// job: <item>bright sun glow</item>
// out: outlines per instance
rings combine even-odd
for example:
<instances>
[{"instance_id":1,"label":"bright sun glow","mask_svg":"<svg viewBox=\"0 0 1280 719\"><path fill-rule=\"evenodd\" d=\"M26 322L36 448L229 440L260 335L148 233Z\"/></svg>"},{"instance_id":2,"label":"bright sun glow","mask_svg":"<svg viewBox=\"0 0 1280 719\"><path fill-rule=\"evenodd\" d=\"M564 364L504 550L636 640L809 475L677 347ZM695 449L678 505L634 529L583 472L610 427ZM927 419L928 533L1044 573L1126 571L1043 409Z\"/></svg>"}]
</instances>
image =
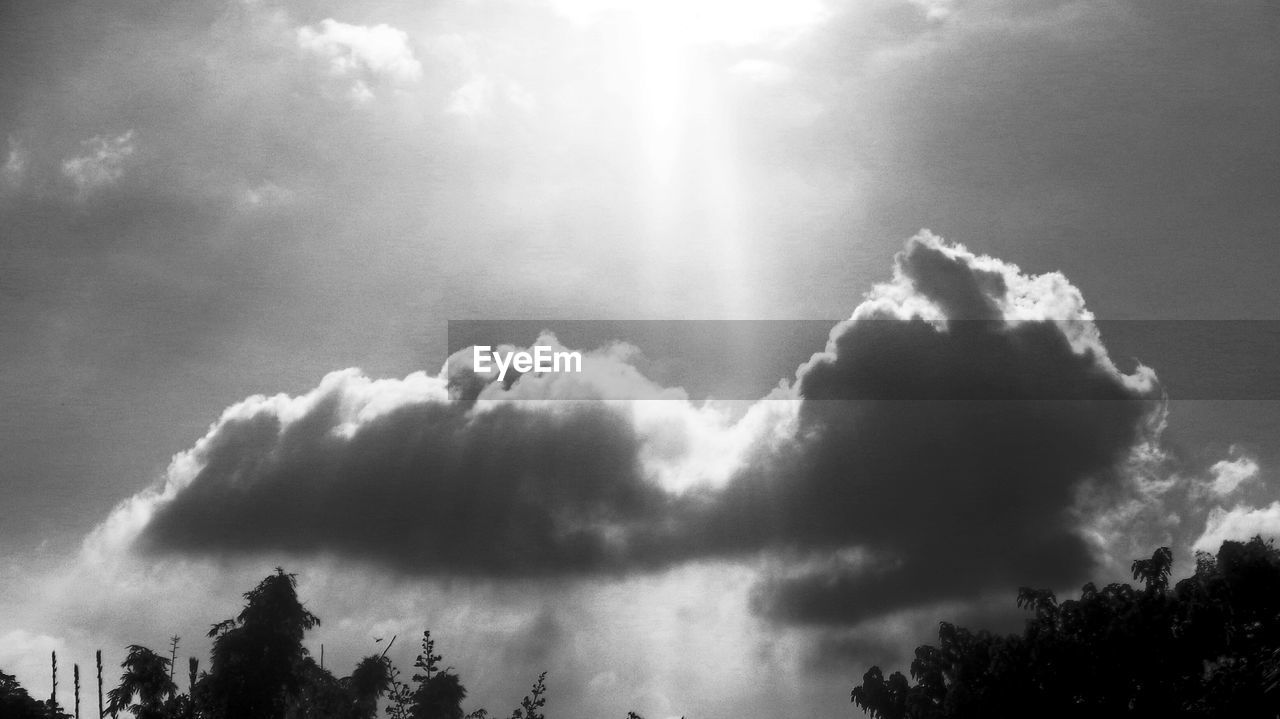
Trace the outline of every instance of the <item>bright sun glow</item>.
<instances>
[{"instance_id":1,"label":"bright sun glow","mask_svg":"<svg viewBox=\"0 0 1280 719\"><path fill-rule=\"evenodd\" d=\"M609 15L623 14L661 25L669 36L679 42L690 44L723 44L735 46L784 42L824 19L828 13L823 3L814 0L552 0L552 5L562 14L580 24L589 24Z\"/></svg>"},{"instance_id":2,"label":"bright sun glow","mask_svg":"<svg viewBox=\"0 0 1280 719\"><path fill-rule=\"evenodd\" d=\"M755 314L748 291L750 272L744 261L750 251L745 213L747 201L736 150L735 119L728 95L734 75L725 63L728 56L774 57L828 14L823 4L815 0L552 0L554 8L582 28L609 24L628 40L621 73L631 79L633 120L636 124L640 161L645 240L652 260L640 269L649 285L666 297L680 290L671 286L670 262L689 261L707 265L707 282L715 288L719 305L713 312L745 317Z\"/></svg>"}]
</instances>

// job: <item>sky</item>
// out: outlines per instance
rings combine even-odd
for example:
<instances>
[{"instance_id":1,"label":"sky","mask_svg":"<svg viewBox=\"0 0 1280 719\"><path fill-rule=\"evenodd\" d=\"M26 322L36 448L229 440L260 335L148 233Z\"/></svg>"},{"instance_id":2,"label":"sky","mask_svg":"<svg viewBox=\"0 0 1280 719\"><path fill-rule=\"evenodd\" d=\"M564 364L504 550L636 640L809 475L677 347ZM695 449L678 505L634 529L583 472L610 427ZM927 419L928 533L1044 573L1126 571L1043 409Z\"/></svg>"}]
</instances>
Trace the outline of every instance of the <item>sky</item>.
<instances>
[{"instance_id":1,"label":"sky","mask_svg":"<svg viewBox=\"0 0 1280 719\"><path fill-rule=\"evenodd\" d=\"M546 669L551 713L565 717L848 716L850 690L871 663L901 668L942 619L1016 631L1015 588L1127 579L1128 561L1171 545L1181 572L1224 539L1280 534L1277 343L1280 200L1280 12L1274 3L836 0L446 0L435 2L107 1L0 3L0 667L43 696L48 651L85 666L134 642L207 657L207 626L238 611L241 595L278 565L298 574L300 595L323 622L307 644L341 675L389 635L403 667L424 627L471 692L468 707L505 712ZM509 386L473 372L449 341L450 320L594 321L590 330L500 340L563 344L588 356L582 376L523 376ZM713 320L657 349L639 343L635 321Z\"/></svg>"}]
</instances>

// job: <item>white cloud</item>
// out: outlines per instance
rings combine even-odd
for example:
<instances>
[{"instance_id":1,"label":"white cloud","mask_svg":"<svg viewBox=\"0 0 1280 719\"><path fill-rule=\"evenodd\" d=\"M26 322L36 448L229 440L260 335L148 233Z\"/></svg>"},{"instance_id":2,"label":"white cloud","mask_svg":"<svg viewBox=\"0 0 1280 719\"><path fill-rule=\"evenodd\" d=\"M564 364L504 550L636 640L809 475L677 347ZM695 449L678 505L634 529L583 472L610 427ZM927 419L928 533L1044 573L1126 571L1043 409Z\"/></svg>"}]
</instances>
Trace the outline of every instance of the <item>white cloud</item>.
<instances>
[{"instance_id":1,"label":"white cloud","mask_svg":"<svg viewBox=\"0 0 1280 719\"><path fill-rule=\"evenodd\" d=\"M303 26L296 31L296 40L302 51L326 60L328 73L333 77L350 82L347 95L356 102L366 102L374 98L374 87L380 84L408 85L422 79L422 65L415 56L405 32L386 24L367 26L348 24L329 18L314 26Z\"/></svg>"},{"instance_id":2,"label":"white cloud","mask_svg":"<svg viewBox=\"0 0 1280 719\"><path fill-rule=\"evenodd\" d=\"M926 19L930 21L941 21L946 19L952 14L954 4L953 0L911 0L911 4L915 5L925 12Z\"/></svg>"},{"instance_id":3,"label":"white cloud","mask_svg":"<svg viewBox=\"0 0 1280 719\"><path fill-rule=\"evenodd\" d=\"M527 114L532 113L537 108L537 98L530 91L519 84L508 80L496 82L487 75L477 73L451 93L445 109L446 113L472 118L488 114L500 109L512 109Z\"/></svg>"},{"instance_id":4,"label":"white cloud","mask_svg":"<svg viewBox=\"0 0 1280 719\"><path fill-rule=\"evenodd\" d=\"M828 19L833 14L821 0L794 0L788 3L767 0L551 0L550 5L556 12L577 25L586 26L611 16L622 16L670 39L681 43L737 46L760 45L784 45Z\"/></svg>"},{"instance_id":5,"label":"white cloud","mask_svg":"<svg viewBox=\"0 0 1280 719\"><path fill-rule=\"evenodd\" d=\"M26 687L33 696L47 699L48 693L40 690L49 686L51 667L51 652L57 652L59 657L59 687L58 700L64 707L70 706L73 666L76 659L68 654L67 645L65 639L18 628L0 634L0 669L18 678L20 683L29 682L35 677L43 677L43 683L31 683Z\"/></svg>"},{"instance_id":6,"label":"white cloud","mask_svg":"<svg viewBox=\"0 0 1280 719\"><path fill-rule=\"evenodd\" d=\"M84 155L68 158L62 164L62 174L75 185L82 196L99 188L112 184L120 179L124 174L126 160L135 152L134 131L130 130L116 137L96 136L84 143L89 152Z\"/></svg>"},{"instance_id":7,"label":"white cloud","mask_svg":"<svg viewBox=\"0 0 1280 719\"><path fill-rule=\"evenodd\" d=\"M29 159L28 153L18 140L11 136L7 139L9 151L5 162L0 168L0 177L4 186L8 188L15 188L21 184L24 178Z\"/></svg>"},{"instance_id":8,"label":"white cloud","mask_svg":"<svg viewBox=\"0 0 1280 719\"><path fill-rule=\"evenodd\" d=\"M490 105L493 92L492 83L484 75L478 75L473 78L458 88L451 94L449 102L446 108L446 112L471 117L478 115L485 111Z\"/></svg>"},{"instance_id":9,"label":"white cloud","mask_svg":"<svg viewBox=\"0 0 1280 719\"><path fill-rule=\"evenodd\" d=\"M1194 549L1216 553L1224 540L1244 541L1258 534L1264 537L1280 537L1280 500L1266 507L1258 508L1240 505L1230 510L1215 508L1208 515L1205 531L1194 544Z\"/></svg>"},{"instance_id":10,"label":"white cloud","mask_svg":"<svg viewBox=\"0 0 1280 719\"><path fill-rule=\"evenodd\" d=\"M239 200L242 207L246 209L260 209L279 206L291 202L295 194L287 188L278 185L270 181L266 181L254 186L243 188L240 193Z\"/></svg>"},{"instance_id":11,"label":"white cloud","mask_svg":"<svg viewBox=\"0 0 1280 719\"><path fill-rule=\"evenodd\" d=\"M1233 493L1243 484L1255 479L1258 474L1259 467L1255 460L1247 456L1241 455L1234 459L1218 461L1210 469L1213 479L1209 489L1219 496L1225 496ZM1239 454L1238 448L1232 447L1232 454Z\"/></svg>"}]
</instances>

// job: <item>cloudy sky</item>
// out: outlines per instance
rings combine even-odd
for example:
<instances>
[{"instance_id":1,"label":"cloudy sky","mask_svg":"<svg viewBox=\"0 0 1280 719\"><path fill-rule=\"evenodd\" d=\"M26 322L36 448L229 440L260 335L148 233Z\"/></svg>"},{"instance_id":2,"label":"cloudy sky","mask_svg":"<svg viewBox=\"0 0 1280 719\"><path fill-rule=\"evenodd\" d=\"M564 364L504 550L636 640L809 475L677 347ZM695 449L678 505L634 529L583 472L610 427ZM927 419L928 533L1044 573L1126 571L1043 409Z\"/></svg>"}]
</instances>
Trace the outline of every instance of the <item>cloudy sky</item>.
<instances>
[{"instance_id":1,"label":"cloudy sky","mask_svg":"<svg viewBox=\"0 0 1280 719\"><path fill-rule=\"evenodd\" d=\"M548 670L549 710L562 717L848 716L849 690L871 663L899 667L941 619L1015 630L1014 589L1027 584L1061 589L1124 577L1129 560L1169 544L1185 572L1195 548L1214 550L1224 538L1280 533L1280 374L1276 373L1280 206L1280 10L1271 2L1080 2L1008 0L444 0L440 2L108 1L0 4L0 667L44 696L48 650L88 667L96 647L114 664L128 642L160 648L179 633L185 654L207 657L206 627L237 612L241 594L278 564L299 574L300 593L324 623L307 641L341 675L381 637L430 629L477 706L508 712L540 671ZM449 354L448 322L458 320L600 321L585 340L535 333L502 342L562 342L587 354L587 373L494 383ZM634 320L802 320L706 326L653 348L637 342ZM412 641L392 653L406 666Z\"/></svg>"}]
</instances>

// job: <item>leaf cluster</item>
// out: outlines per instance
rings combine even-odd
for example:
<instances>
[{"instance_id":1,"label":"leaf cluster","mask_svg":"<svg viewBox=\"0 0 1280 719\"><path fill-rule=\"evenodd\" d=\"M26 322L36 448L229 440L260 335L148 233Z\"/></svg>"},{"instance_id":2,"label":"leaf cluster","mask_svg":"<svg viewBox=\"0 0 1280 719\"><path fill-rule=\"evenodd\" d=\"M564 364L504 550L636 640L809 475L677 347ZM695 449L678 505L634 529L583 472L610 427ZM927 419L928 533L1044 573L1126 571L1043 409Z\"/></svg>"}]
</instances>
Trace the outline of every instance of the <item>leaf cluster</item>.
<instances>
[{"instance_id":1,"label":"leaf cluster","mask_svg":"<svg viewBox=\"0 0 1280 719\"><path fill-rule=\"evenodd\" d=\"M875 719L956 719L961 717L1052 716L1148 717L1196 719L1214 717L1275 717L1280 709L1280 551L1257 536L1248 542L1225 542L1216 557L1200 552L1195 573L1169 588L1172 554L1166 547L1132 564L1133 579L1142 581L1142 588L1116 582L1101 589L1086 583L1078 599L1059 602L1050 590L1021 588L1017 604L1032 613L1022 635L1002 636L941 623L938 644L918 647L910 667L911 680L897 671L886 678L879 667L872 667L851 694L851 700Z\"/></svg>"}]
</instances>

